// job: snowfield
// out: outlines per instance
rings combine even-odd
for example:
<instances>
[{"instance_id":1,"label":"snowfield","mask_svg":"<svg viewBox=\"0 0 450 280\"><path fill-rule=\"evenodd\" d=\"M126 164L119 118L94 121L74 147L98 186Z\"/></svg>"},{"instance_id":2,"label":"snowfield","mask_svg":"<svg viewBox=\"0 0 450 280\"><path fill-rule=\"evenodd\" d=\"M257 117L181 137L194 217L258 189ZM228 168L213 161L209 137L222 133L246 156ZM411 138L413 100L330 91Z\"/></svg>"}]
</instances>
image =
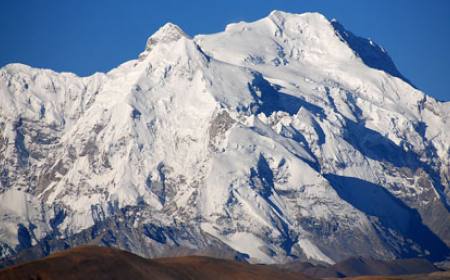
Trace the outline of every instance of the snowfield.
<instances>
[{"instance_id":1,"label":"snowfield","mask_svg":"<svg viewBox=\"0 0 450 280\"><path fill-rule=\"evenodd\" d=\"M215 34L190 37L174 24L168 23L148 39L145 49L136 60L129 61L108 72L83 77L11 63L0 69L0 256L10 257L33 250L42 256L56 250L90 242L125 249L147 257L198 253L242 259L257 263L282 263L298 259L321 263L333 263L351 256L370 256L376 258L424 257L441 261L450 255L450 103L437 101L414 87L401 75L385 50L371 41L355 36L336 21L315 13L296 15L275 10L265 18L252 23L242 22L228 25L225 31Z\"/></svg>"}]
</instances>

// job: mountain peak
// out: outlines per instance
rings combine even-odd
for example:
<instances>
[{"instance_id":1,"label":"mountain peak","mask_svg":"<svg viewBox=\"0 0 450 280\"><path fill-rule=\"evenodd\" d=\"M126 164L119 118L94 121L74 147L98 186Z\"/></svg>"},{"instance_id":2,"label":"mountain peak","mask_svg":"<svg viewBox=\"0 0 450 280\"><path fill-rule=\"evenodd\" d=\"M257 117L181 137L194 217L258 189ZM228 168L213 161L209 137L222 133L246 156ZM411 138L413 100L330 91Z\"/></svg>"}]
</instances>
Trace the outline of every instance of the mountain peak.
<instances>
[{"instance_id":1,"label":"mountain peak","mask_svg":"<svg viewBox=\"0 0 450 280\"><path fill-rule=\"evenodd\" d=\"M41 255L76 244L97 244L127 248L146 257L169 256L175 252L209 254L258 263L284 263L301 260L322 264L338 262L350 256L369 256L382 259L423 256L437 262L450 256L450 194L449 190L450 104L440 103L384 72L394 69L385 52L369 40L358 38L318 13L296 14L275 11L260 21L236 23L223 32L189 38L176 24L166 24L150 37L140 61L132 60L109 72L84 78L16 65L0 69L0 267L4 258Z\"/></svg>"},{"instance_id":2,"label":"mountain peak","mask_svg":"<svg viewBox=\"0 0 450 280\"><path fill-rule=\"evenodd\" d=\"M278 10L274 10L269 14L268 18L278 22L283 22L289 19L293 19L293 18L306 20L307 21L324 22L329 23L329 21L325 16L320 13L314 12L309 12L300 14L296 14L282 11Z\"/></svg>"},{"instance_id":3,"label":"mountain peak","mask_svg":"<svg viewBox=\"0 0 450 280\"><path fill-rule=\"evenodd\" d=\"M175 41L183 37L188 38L190 37L177 25L170 22L169 22L164 25L155 33L149 38L152 38L161 41L167 42L168 41Z\"/></svg>"},{"instance_id":4,"label":"mountain peak","mask_svg":"<svg viewBox=\"0 0 450 280\"><path fill-rule=\"evenodd\" d=\"M141 59L145 57L154 47L156 45L160 43L166 43L173 42L177 41L182 38L190 38L178 25L168 22L160 28L152 35L148 38L144 52L139 55Z\"/></svg>"}]
</instances>

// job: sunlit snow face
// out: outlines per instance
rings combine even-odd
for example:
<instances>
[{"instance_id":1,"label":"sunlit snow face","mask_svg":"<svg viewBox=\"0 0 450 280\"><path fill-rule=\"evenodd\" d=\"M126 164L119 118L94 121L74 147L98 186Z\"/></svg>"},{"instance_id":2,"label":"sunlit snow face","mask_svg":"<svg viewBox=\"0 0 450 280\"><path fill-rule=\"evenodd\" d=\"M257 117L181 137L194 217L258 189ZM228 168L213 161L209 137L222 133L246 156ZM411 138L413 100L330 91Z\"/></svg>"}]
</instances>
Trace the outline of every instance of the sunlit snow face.
<instances>
[{"instance_id":1,"label":"sunlit snow face","mask_svg":"<svg viewBox=\"0 0 450 280\"><path fill-rule=\"evenodd\" d=\"M13 254L45 238L78 238L75 242L94 242L111 224L117 227L108 240L112 245L130 248L143 255L165 254L180 247L210 252L212 244L255 262L271 263L292 261L295 257L325 263L332 263L351 255L369 254L381 258L419 255L429 251L433 257L441 257L446 253L436 249L445 235L436 219L425 214L429 205L444 210L449 199L445 189L447 182L449 141L448 104L438 102L415 89L396 72L387 54L373 42L359 38L318 14L297 15L274 11L267 17L255 22L229 25L224 32L191 38L175 25L167 24L149 38L145 49L138 59L127 62L107 73L82 78L66 73L62 74L15 64L0 69L0 211L0 242L6 244L2 254ZM435 232L438 239L429 231L424 231L428 239L423 240L409 231L408 225L423 231L422 219ZM36 236L31 242L23 236ZM447 213L439 221L446 221Z\"/></svg>"}]
</instances>

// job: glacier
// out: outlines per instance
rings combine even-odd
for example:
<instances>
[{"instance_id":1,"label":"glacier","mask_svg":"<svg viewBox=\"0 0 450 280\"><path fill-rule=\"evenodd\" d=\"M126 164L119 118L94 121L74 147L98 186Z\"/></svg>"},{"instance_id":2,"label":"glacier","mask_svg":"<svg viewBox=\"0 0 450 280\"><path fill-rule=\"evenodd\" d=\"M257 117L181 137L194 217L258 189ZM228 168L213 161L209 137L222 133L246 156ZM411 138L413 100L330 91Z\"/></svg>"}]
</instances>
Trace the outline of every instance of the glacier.
<instances>
[{"instance_id":1,"label":"glacier","mask_svg":"<svg viewBox=\"0 0 450 280\"><path fill-rule=\"evenodd\" d=\"M4 261L43 256L55 251L83 244L97 244L122 248L146 257L200 254L271 264L302 260L331 264L352 256L368 256L381 259L421 257L440 262L450 256L450 103L438 101L417 89L399 72L386 50L372 41L354 35L335 20L329 20L319 13L294 14L275 11L259 21L229 24L223 32L191 37L175 24L167 23L148 39L144 50L138 57L107 72L84 77L16 64L9 64L0 69L0 258Z\"/></svg>"}]
</instances>

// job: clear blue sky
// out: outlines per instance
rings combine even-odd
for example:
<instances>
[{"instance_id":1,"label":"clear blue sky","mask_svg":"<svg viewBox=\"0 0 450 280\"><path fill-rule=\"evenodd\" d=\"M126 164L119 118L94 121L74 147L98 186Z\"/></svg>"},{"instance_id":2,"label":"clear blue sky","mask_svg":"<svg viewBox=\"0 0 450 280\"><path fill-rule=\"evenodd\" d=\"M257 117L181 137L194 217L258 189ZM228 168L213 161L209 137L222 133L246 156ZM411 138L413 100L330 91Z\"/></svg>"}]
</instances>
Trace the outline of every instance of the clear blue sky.
<instances>
[{"instance_id":1,"label":"clear blue sky","mask_svg":"<svg viewBox=\"0 0 450 280\"><path fill-rule=\"evenodd\" d=\"M227 23L244 20L252 21L265 16L273 9L299 13L309 11L321 12L329 18L335 18L356 35L369 37L387 49L402 74L427 93L442 100L450 101L450 9L450 0L219 0L182 0L145 1L129 0L0 0L0 66L14 62L24 63L37 67L50 68L59 71L71 71L83 76L99 71L106 71L129 59L135 58L143 49L147 37L169 20L182 27L189 35L222 31Z\"/></svg>"}]
</instances>

